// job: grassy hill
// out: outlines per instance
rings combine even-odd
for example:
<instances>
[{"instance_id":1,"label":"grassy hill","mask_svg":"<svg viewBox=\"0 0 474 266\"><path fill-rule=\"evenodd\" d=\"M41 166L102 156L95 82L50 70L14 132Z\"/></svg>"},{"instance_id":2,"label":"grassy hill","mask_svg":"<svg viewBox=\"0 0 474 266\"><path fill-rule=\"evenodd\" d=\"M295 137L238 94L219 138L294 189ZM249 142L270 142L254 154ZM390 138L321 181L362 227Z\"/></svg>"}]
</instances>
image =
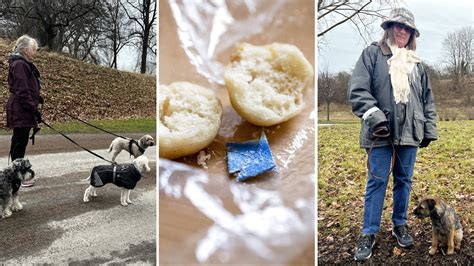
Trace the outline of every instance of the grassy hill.
<instances>
[{"instance_id":1,"label":"grassy hill","mask_svg":"<svg viewBox=\"0 0 474 266\"><path fill-rule=\"evenodd\" d=\"M59 121L63 122L72 120L61 112L65 111L86 120L104 120L138 118L151 118L156 116L156 81L155 76L119 71L113 69L86 63L60 54L40 51L34 61L41 74L42 88L41 93L45 101L43 116L46 121L55 122ZM2 109L0 117L0 128L4 127L6 123L6 116L5 105L9 95L7 80L8 72L8 58L14 43L0 39L0 105Z\"/></svg>"}]
</instances>

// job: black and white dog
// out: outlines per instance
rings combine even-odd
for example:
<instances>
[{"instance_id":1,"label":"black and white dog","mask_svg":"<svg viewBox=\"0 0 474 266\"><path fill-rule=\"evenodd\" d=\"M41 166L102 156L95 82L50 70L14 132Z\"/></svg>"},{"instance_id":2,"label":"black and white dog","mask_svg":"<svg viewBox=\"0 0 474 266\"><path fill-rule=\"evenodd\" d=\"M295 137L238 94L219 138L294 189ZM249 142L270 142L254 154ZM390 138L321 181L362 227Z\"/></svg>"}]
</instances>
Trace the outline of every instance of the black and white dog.
<instances>
[{"instance_id":1,"label":"black and white dog","mask_svg":"<svg viewBox=\"0 0 474 266\"><path fill-rule=\"evenodd\" d=\"M118 137L114 139L111 143L109 147L109 153L113 150L112 160L115 163L115 159L122 150L126 150L127 151L136 158L144 154L145 150L150 146L154 146L155 144L153 137L149 135L144 135L137 141L133 139L126 139Z\"/></svg>"},{"instance_id":2,"label":"black and white dog","mask_svg":"<svg viewBox=\"0 0 474 266\"><path fill-rule=\"evenodd\" d=\"M0 210L2 218L8 217L12 215L12 211L19 211L24 208L20 202L18 193L22 181L30 180L34 178L35 172L31 168L32 166L28 159L18 158L12 162L12 165L0 171Z\"/></svg>"},{"instance_id":3,"label":"black and white dog","mask_svg":"<svg viewBox=\"0 0 474 266\"><path fill-rule=\"evenodd\" d=\"M101 187L108 183L112 183L121 188L121 194L120 201L122 206L126 206L131 203L130 196L130 191L134 188L145 172L149 172L150 170L147 157L142 155L134 159L132 164L99 165L94 167L88 179L90 182L90 186L84 191L83 202L89 202L90 197L97 197L96 188Z\"/></svg>"}]
</instances>

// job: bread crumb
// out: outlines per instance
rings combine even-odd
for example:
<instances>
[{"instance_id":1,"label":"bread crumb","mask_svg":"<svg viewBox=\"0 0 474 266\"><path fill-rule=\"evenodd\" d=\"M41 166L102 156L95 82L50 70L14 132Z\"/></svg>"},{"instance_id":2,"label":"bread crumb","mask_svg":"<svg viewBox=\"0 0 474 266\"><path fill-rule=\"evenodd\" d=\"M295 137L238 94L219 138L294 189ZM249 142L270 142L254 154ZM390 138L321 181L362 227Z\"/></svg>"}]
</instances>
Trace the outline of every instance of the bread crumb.
<instances>
[{"instance_id":1,"label":"bread crumb","mask_svg":"<svg viewBox=\"0 0 474 266\"><path fill-rule=\"evenodd\" d=\"M197 157L197 161L198 165L199 165L206 169L208 168L206 162L208 160L211 158L211 154L209 153L207 153L203 150L201 150L198 155Z\"/></svg>"}]
</instances>

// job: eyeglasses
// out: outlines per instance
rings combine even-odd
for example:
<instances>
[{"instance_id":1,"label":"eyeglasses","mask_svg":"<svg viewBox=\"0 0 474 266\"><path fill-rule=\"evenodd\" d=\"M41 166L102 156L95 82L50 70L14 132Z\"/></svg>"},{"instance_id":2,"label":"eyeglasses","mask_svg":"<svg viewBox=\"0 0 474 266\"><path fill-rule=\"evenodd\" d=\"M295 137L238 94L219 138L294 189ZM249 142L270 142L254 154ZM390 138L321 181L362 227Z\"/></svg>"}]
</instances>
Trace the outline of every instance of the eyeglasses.
<instances>
[{"instance_id":1,"label":"eyeglasses","mask_svg":"<svg viewBox=\"0 0 474 266\"><path fill-rule=\"evenodd\" d=\"M408 32L412 33L415 31L410 27L406 26L405 24L397 23L393 23L393 26L395 26Z\"/></svg>"}]
</instances>

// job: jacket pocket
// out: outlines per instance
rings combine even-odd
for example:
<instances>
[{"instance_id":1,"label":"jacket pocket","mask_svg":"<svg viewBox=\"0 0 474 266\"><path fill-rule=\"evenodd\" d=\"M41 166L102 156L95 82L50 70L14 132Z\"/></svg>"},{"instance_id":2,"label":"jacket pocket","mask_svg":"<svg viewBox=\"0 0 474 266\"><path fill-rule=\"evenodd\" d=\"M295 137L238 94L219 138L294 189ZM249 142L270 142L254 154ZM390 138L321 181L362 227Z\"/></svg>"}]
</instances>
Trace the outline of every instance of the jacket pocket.
<instances>
[{"instance_id":1,"label":"jacket pocket","mask_svg":"<svg viewBox=\"0 0 474 266\"><path fill-rule=\"evenodd\" d=\"M414 113L413 128L413 135L415 140L420 141L424 138L424 127L426 120L426 118L422 115L416 112Z\"/></svg>"}]
</instances>

